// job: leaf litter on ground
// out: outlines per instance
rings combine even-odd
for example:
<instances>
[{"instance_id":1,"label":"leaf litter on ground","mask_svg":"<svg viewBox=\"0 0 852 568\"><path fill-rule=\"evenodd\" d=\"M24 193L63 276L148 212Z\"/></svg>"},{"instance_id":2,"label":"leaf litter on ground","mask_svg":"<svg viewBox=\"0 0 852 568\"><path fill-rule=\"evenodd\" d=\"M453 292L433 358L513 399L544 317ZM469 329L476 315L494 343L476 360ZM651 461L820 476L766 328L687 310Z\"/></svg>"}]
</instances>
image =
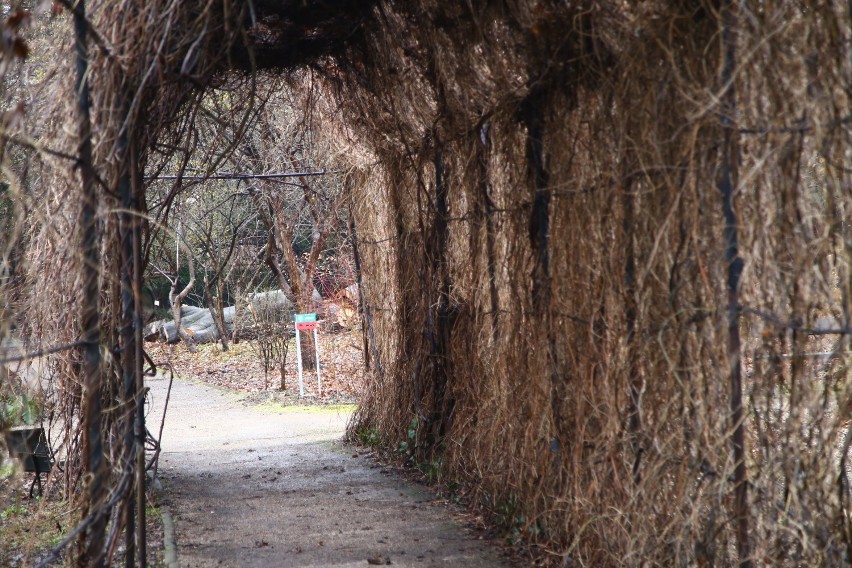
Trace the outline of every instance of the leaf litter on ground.
<instances>
[{"instance_id":1,"label":"leaf litter on ground","mask_svg":"<svg viewBox=\"0 0 852 568\"><path fill-rule=\"evenodd\" d=\"M229 343L229 351L223 351L220 343L199 345L194 353L181 344L147 343L145 348L160 372L173 370L176 376L205 383L232 391L247 394L252 402L260 402L273 398L277 402L307 404L347 404L356 402L364 384L365 372L360 331L356 329L338 332L319 331L321 389L318 393L316 369L303 370L305 397L299 398L299 391L295 339L290 339L285 369L285 390L280 390L280 376L276 366L265 374L261 356L250 340Z\"/></svg>"}]
</instances>

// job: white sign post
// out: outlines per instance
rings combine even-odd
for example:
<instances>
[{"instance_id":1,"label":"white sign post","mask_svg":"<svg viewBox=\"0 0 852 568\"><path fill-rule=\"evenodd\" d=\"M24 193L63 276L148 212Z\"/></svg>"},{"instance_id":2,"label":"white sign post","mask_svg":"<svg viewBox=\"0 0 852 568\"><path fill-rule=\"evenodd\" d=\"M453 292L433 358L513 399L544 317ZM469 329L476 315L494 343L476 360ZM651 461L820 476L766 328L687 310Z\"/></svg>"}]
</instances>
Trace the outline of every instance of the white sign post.
<instances>
[{"instance_id":1,"label":"white sign post","mask_svg":"<svg viewBox=\"0 0 852 568\"><path fill-rule=\"evenodd\" d=\"M297 362L300 397L304 397L303 370L301 356L300 335L300 331L313 330L315 344L316 364L317 374L318 396L321 396L321 375L319 359L318 326L316 313L311 314L295 314L295 323L297 346Z\"/></svg>"}]
</instances>

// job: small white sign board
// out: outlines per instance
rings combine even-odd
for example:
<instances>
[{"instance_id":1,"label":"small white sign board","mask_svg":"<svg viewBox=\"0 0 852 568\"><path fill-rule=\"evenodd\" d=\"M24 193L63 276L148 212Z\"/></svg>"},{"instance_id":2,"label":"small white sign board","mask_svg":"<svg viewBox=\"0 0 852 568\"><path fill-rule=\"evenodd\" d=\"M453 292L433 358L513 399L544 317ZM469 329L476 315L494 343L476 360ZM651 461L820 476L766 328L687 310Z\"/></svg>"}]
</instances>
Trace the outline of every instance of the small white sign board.
<instances>
[{"instance_id":1,"label":"small white sign board","mask_svg":"<svg viewBox=\"0 0 852 568\"><path fill-rule=\"evenodd\" d=\"M300 397L304 397L303 367L302 364L300 340L300 331L307 331L312 330L314 335L316 362L317 378L318 396L321 396L321 375L319 359L318 326L316 313L311 314L295 314L294 318L295 322L297 355L297 362Z\"/></svg>"}]
</instances>

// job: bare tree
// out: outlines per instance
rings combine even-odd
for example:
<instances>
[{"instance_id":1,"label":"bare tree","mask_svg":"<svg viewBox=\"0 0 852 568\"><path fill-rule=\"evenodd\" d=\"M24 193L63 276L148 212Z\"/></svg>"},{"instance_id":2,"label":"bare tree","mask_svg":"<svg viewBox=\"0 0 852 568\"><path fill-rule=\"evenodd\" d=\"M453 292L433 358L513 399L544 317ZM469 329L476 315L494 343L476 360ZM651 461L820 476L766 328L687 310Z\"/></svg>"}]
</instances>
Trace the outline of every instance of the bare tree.
<instances>
[{"instance_id":1,"label":"bare tree","mask_svg":"<svg viewBox=\"0 0 852 568\"><path fill-rule=\"evenodd\" d=\"M181 309L187 296L194 287L196 279L194 258L188 251L185 255L189 273L189 281L179 292L180 280L180 269L181 265L180 254L183 239L182 234L182 221L179 219L175 237L174 273L171 273L155 267L158 272L170 282L169 301L178 336L185 342L190 350L194 351L195 347L192 335L182 324L182 314Z\"/></svg>"},{"instance_id":2,"label":"bare tree","mask_svg":"<svg viewBox=\"0 0 852 568\"><path fill-rule=\"evenodd\" d=\"M227 279L233 272L230 265L238 244L242 228L256 217L256 213L242 203L245 194L226 188L224 197L221 187L211 187L205 193L205 197L197 201L198 206L188 212L189 218L186 227L188 239L192 244L191 251L203 274L201 281L205 300L216 328L223 350L228 350L228 340L224 312Z\"/></svg>"},{"instance_id":3,"label":"bare tree","mask_svg":"<svg viewBox=\"0 0 852 568\"><path fill-rule=\"evenodd\" d=\"M312 312L320 309L322 298L314 283L319 259L331 234L346 226L342 219L346 193L342 189L341 175L336 173L320 176L296 176L297 182L258 179L249 191L259 217L268 232L263 258L282 290L290 296L298 312ZM278 98L272 99L277 105L266 107L259 117L254 136L245 141L237 163L257 174L269 171L284 155L293 172L306 172L328 164L328 153L311 139L309 127L300 115L292 111L297 102L291 98L289 89L284 85ZM310 369L315 367L316 361L312 338L307 338L302 353L303 365Z\"/></svg>"}]
</instances>

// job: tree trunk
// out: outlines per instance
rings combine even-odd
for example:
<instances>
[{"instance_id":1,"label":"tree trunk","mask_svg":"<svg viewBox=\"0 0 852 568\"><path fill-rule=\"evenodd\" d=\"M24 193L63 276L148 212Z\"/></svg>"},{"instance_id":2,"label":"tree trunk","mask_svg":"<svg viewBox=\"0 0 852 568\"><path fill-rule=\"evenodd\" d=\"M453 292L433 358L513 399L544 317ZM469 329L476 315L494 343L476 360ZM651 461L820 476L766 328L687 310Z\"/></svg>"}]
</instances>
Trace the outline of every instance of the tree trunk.
<instances>
[{"instance_id":1,"label":"tree trunk","mask_svg":"<svg viewBox=\"0 0 852 568\"><path fill-rule=\"evenodd\" d=\"M193 353L196 349L192 336L182 325L182 321L181 307L184 300L195 283L195 275L194 264L192 258L188 256L188 263L190 271L190 280L185 288L179 293L177 293L178 280L177 271L176 269L176 275L172 283L169 296L173 317L178 335L186 344Z\"/></svg>"},{"instance_id":2,"label":"tree trunk","mask_svg":"<svg viewBox=\"0 0 852 568\"><path fill-rule=\"evenodd\" d=\"M205 276L204 283L204 292L208 302L208 309L214 324L220 342L222 346L223 351L229 351L227 336L227 332L224 320L222 304L220 296L221 288L217 286L217 295L212 295L207 278Z\"/></svg>"},{"instance_id":3,"label":"tree trunk","mask_svg":"<svg viewBox=\"0 0 852 568\"><path fill-rule=\"evenodd\" d=\"M304 370L316 370L316 350L313 332L300 332L301 344L301 352L302 366ZM297 305L297 313L313 313L313 309L312 302L302 297Z\"/></svg>"},{"instance_id":4,"label":"tree trunk","mask_svg":"<svg viewBox=\"0 0 852 568\"><path fill-rule=\"evenodd\" d=\"M106 512L103 508L107 493L106 467L103 448L101 394L102 374L99 291L98 272L95 267L100 266L100 236L97 217L98 199L92 162L92 136L90 116L90 101L88 84L87 21L85 14L85 2L81 0L73 17L76 40L76 83L78 122L78 167L82 181L79 221L79 254L83 261L83 303L81 311L82 367L83 398L82 405L83 456L85 472L82 517L94 516L94 520L80 536L78 566L104 566L103 547L107 521Z\"/></svg>"},{"instance_id":5,"label":"tree trunk","mask_svg":"<svg viewBox=\"0 0 852 568\"><path fill-rule=\"evenodd\" d=\"M233 344L237 344L239 340L239 332L243 316L241 304L242 300L242 292L240 287L237 285L234 289L235 295L233 322L231 340Z\"/></svg>"}]
</instances>

